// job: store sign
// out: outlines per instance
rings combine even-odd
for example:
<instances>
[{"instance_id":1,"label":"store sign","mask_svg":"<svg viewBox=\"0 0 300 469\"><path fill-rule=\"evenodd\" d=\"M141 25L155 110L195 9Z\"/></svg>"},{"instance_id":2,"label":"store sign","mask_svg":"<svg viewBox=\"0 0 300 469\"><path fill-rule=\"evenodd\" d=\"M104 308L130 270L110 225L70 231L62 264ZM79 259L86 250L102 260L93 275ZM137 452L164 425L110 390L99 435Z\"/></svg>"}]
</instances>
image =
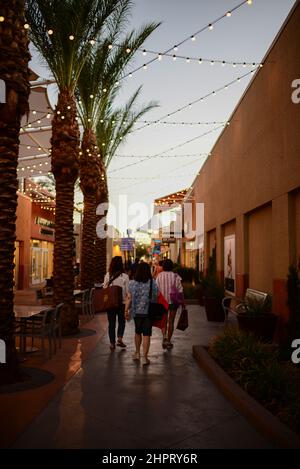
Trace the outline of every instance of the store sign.
<instances>
[{"instance_id":1,"label":"store sign","mask_svg":"<svg viewBox=\"0 0 300 469\"><path fill-rule=\"evenodd\" d=\"M41 228L40 230L40 234L46 236L54 236L54 231L53 231L49 229Z\"/></svg>"},{"instance_id":2,"label":"store sign","mask_svg":"<svg viewBox=\"0 0 300 469\"><path fill-rule=\"evenodd\" d=\"M1 103L5 104L6 102L6 84L4 80L2 79L0 79L0 103Z\"/></svg>"},{"instance_id":3,"label":"store sign","mask_svg":"<svg viewBox=\"0 0 300 469\"><path fill-rule=\"evenodd\" d=\"M48 227L53 228L54 228L54 223L51 221L40 217L36 217L35 219L35 223L39 225Z\"/></svg>"},{"instance_id":4,"label":"store sign","mask_svg":"<svg viewBox=\"0 0 300 469\"><path fill-rule=\"evenodd\" d=\"M162 243L165 244L174 244L176 243L176 239L174 238L162 238Z\"/></svg>"},{"instance_id":5,"label":"store sign","mask_svg":"<svg viewBox=\"0 0 300 469\"><path fill-rule=\"evenodd\" d=\"M121 251L132 251L134 247L135 239L136 238L122 238L121 243Z\"/></svg>"}]
</instances>

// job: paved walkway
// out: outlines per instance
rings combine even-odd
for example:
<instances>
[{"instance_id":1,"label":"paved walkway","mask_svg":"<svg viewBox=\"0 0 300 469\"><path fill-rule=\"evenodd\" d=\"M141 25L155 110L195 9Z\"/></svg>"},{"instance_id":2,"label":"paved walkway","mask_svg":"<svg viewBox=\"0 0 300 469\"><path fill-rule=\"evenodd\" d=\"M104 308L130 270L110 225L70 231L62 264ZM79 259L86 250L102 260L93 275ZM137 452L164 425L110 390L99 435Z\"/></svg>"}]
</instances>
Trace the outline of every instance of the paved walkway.
<instances>
[{"instance_id":1,"label":"paved walkway","mask_svg":"<svg viewBox=\"0 0 300 469\"><path fill-rule=\"evenodd\" d=\"M78 372L57 395L14 444L13 448L140 448L144 449L159 448L267 448L271 447L225 399L197 365L192 356L192 344L205 345L216 331L223 329L220 325L207 322L202 308L198 306L189 306L190 318L190 328L184 332L176 331L174 338L174 350L165 352L161 347L161 335L158 329L154 330L150 353L151 364L146 368L132 361L134 328L132 321L127 324L124 340L128 345L126 350L119 349L110 353L107 336L103 337Z\"/></svg>"}]
</instances>

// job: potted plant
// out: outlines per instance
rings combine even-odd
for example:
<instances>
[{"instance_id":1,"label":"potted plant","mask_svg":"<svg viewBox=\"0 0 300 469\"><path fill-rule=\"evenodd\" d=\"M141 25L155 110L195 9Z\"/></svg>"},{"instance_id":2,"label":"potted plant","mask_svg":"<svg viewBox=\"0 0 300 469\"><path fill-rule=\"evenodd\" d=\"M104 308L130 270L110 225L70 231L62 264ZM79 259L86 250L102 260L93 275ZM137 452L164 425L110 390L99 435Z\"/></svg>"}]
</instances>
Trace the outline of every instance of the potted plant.
<instances>
[{"instance_id":1,"label":"potted plant","mask_svg":"<svg viewBox=\"0 0 300 469\"><path fill-rule=\"evenodd\" d=\"M208 321L221 322L225 321L225 315L222 306L222 300L225 296L224 287L223 283L218 280L216 270L216 253L214 249L212 255L209 259L209 262L207 271L207 275L202 277L201 282L201 287L203 294L204 303L207 319Z\"/></svg>"},{"instance_id":2,"label":"potted plant","mask_svg":"<svg viewBox=\"0 0 300 469\"><path fill-rule=\"evenodd\" d=\"M237 316L238 324L240 329L254 334L257 338L264 342L272 342L277 323L277 316L271 312L272 304L271 297L267 296L266 300L264 301L254 296L245 297L245 301L237 307Z\"/></svg>"}]
</instances>

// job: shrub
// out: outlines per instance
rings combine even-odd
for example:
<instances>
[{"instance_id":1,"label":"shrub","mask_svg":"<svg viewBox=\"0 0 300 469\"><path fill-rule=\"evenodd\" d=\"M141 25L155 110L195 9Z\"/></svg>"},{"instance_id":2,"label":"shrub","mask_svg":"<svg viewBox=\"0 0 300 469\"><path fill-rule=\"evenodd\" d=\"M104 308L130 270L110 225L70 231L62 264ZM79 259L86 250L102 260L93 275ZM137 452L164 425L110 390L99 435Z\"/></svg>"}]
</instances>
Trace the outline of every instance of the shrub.
<instances>
[{"instance_id":1,"label":"shrub","mask_svg":"<svg viewBox=\"0 0 300 469\"><path fill-rule=\"evenodd\" d=\"M184 298L187 299L198 299L199 297L199 286L196 286L191 283L185 282L183 282L183 286Z\"/></svg>"}]
</instances>

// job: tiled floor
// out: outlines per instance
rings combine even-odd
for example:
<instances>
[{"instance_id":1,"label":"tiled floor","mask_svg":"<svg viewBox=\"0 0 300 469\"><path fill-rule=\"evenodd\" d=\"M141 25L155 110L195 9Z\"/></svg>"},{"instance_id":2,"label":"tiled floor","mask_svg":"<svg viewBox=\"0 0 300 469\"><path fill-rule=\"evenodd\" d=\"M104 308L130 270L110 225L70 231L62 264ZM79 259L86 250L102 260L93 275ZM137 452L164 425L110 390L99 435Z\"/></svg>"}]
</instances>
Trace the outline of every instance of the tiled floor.
<instances>
[{"instance_id":1,"label":"tiled floor","mask_svg":"<svg viewBox=\"0 0 300 469\"><path fill-rule=\"evenodd\" d=\"M83 364L80 370L56 396L14 444L14 448L153 448L268 448L272 445L255 431L224 398L192 359L192 344L207 344L213 334L222 329L222 325L207 322L203 309L198 306L189 306L190 318L190 328L184 332L176 331L174 338L174 349L170 351L161 350L161 335L158 329L154 330L150 353L151 364L146 368L132 361L134 328L132 321L127 324L124 340L128 345L126 350L118 349L112 353L109 349L107 335L103 336L94 350Z\"/></svg>"}]
</instances>

